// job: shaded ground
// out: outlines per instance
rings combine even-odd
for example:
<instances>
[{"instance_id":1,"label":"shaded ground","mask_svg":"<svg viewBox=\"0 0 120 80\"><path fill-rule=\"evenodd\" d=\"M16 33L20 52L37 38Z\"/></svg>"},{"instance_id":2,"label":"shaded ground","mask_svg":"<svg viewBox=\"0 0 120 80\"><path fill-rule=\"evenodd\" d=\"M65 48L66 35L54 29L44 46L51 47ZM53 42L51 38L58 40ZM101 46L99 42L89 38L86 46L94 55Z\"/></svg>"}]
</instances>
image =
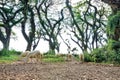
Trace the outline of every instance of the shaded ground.
<instances>
[{"instance_id":1,"label":"shaded ground","mask_svg":"<svg viewBox=\"0 0 120 80\"><path fill-rule=\"evenodd\" d=\"M64 63L41 63L43 64L39 63L29 63L25 64L21 63L5 64L0 64L0 80L120 80L120 67L115 67L112 65L105 65L89 63L72 62L66 62Z\"/></svg>"}]
</instances>

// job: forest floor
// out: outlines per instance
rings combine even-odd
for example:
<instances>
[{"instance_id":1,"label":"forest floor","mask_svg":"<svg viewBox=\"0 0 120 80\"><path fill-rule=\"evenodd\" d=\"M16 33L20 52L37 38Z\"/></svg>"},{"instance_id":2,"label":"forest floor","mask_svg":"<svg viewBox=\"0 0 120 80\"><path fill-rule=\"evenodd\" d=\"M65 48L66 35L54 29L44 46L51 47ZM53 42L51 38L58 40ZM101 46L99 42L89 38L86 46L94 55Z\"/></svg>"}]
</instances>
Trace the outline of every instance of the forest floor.
<instances>
[{"instance_id":1,"label":"forest floor","mask_svg":"<svg viewBox=\"0 0 120 80\"><path fill-rule=\"evenodd\" d=\"M76 61L72 61L70 62L66 62L50 63L46 62L38 63L27 63L25 64L21 62L16 62L9 64L0 64L0 80L120 80L120 67L116 66L114 66L111 64L100 64L96 63L98 64L92 63L81 63Z\"/></svg>"}]
</instances>

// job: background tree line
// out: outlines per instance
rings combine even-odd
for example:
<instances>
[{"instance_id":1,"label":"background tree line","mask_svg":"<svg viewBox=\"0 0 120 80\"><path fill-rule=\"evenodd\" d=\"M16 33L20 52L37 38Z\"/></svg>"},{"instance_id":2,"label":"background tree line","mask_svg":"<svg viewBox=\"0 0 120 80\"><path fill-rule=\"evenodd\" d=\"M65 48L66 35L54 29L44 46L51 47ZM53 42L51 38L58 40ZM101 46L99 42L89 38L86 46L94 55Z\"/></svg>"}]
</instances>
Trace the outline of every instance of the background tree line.
<instances>
[{"instance_id":1,"label":"background tree line","mask_svg":"<svg viewBox=\"0 0 120 80\"><path fill-rule=\"evenodd\" d=\"M20 0L16 3L15 1L11 0L1 0L0 3L0 41L1 41L3 45L3 49L9 50L9 45L11 37L11 35L15 34L12 30L13 27L21 27L21 33L22 33L25 40L26 40L27 44L26 50L30 50L30 51L35 49L39 43L40 39L43 39L49 43L49 50L55 53L55 49L59 52L60 45L59 38L61 38L68 48L68 53L69 53L78 49L70 47L73 44L69 43L69 39L65 39L62 34L63 33L69 36L74 43L78 45L79 49L81 49L83 53L86 53L91 52L97 49L105 48L108 49L108 48L115 49L117 53L120 46L120 45L115 45L119 43L119 16L115 16L120 14L119 13L119 1L110 2L109 0L95 1L97 0L82 0L75 4L72 4L71 0L58 0L60 1L54 0ZM117 5L114 8L113 5ZM108 47L106 48L106 46L110 46ZM96 53L94 56L96 57ZM89 59L87 58L87 60L91 60ZM108 17L111 16L112 14L112 17ZM97 53L100 54L100 52ZM102 5L104 4L105 6Z\"/></svg>"},{"instance_id":2,"label":"background tree line","mask_svg":"<svg viewBox=\"0 0 120 80\"><path fill-rule=\"evenodd\" d=\"M40 39L42 38L47 41L49 42L49 49L53 51L56 49L59 51L60 44L58 41L58 36L60 36L62 38L61 32L65 26L71 33L68 34L71 38L72 41L76 43L83 52L87 52L99 47L99 46L103 46L107 39L105 36L106 34L105 29L106 31L105 25L106 25L104 16L105 17L107 16L107 12L103 6L100 6L99 8L94 4L90 3L95 1L89 0L85 0L78 2L79 3L73 6L70 2L69 0L63 1L62 0L58 2L51 0L37 0L33 1L29 0L23 1L25 0L19 0L18 3L15 2L11 0L5 0L7 1L2 0L0 3L1 7L0 10L1 22L0 27L1 25L0 32L1 41L3 44L3 49L9 49L10 35L11 37L12 32L12 28L16 26L20 27L21 25L21 31L27 43L26 51L27 50L31 50L36 48L38 44ZM58 3L60 7L61 6L63 5L65 7L62 7L57 11L53 13L53 11L55 7ZM69 43L67 41L63 41L67 44ZM17 25L19 24L20 26ZM68 48L70 47L69 45Z\"/></svg>"}]
</instances>

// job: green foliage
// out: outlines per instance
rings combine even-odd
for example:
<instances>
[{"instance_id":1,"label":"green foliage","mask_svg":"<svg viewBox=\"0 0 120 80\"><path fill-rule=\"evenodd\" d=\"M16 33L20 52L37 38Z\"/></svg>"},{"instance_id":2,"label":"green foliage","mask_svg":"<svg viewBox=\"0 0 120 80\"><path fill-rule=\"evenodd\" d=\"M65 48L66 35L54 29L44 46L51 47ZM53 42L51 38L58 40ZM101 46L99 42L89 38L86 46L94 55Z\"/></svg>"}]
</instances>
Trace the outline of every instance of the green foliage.
<instances>
[{"instance_id":1,"label":"green foliage","mask_svg":"<svg viewBox=\"0 0 120 80\"><path fill-rule=\"evenodd\" d=\"M65 60L63 59L65 58L61 57L51 54L45 54L43 60L43 61L48 62L63 62Z\"/></svg>"},{"instance_id":2,"label":"green foliage","mask_svg":"<svg viewBox=\"0 0 120 80\"><path fill-rule=\"evenodd\" d=\"M117 14L113 15L112 14L109 18L109 22L108 22L110 27L112 27L120 25L120 24L118 24L120 21L120 11L118 11Z\"/></svg>"},{"instance_id":3,"label":"green foliage","mask_svg":"<svg viewBox=\"0 0 120 80\"><path fill-rule=\"evenodd\" d=\"M109 34L113 34L114 33L115 27L120 27L120 11L118 11L117 14L113 15L110 15L108 19L107 30L107 31Z\"/></svg>"},{"instance_id":4,"label":"green foliage","mask_svg":"<svg viewBox=\"0 0 120 80\"><path fill-rule=\"evenodd\" d=\"M84 61L87 62L94 62L94 57L93 59L92 54L88 53L84 53Z\"/></svg>"},{"instance_id":5,"label":"green foliage","mask_svg":"<svg viewBox=\"0 0 120 80\"><path fill-rule=\"evenodd\" d=\"M4 49L3 48L0 52L0 56L9 56L8 52L10 52L8 50Z\"/></svg>"},{"instance_id":6,"label":"green foliage","mask_svg":"<svg viewBox=\"0 0 120 80\"><path fill-rule=\"evenodd\" d=\"M19 60L19 59L18 55L11 55L7 56L1 56L0 59L0 63L9 63Z\"/></svg>"},{"instance_id":7,"label":"green foliage","mask_svg":"<svg viewBox=\"0 0 120 80\"><path fill-rule=\"evenodd\" d=\"M116 41L112 43L111 47L112 49L117 50L120 48L120 42L118 41Z\"/></svg>"},{"instance_id":8,"label":"green foliage","mask_svg":"<svg viewBox=\"0 0 120 80\"><path fill-rule=\"evenodd\" d=\"M114 59L113 63L116 64L120 64L120 48L119 50L115 52Z\"/></svg>"},{"instance_id":9,"label":"green foliage","mask_svg":"<svg viewBox=\"0 0 120 80\"><path fill-rule=\"evenodd\" d=\"M50 50L47 52L43 54L47 55L51 54L49 55L55 55L55 51L51 50Z\"/></svg>"},{"instance_id":10,"label":"green foliage","mask_svg":"<svg viewBox=\"0 0 120 80\"><path fill-rule=\"evenodd\" d=\"M112 46L115 41L116 40L109 39L107 45L108 45L107 49L110 50L112 50L113 47Z\"/></svg>"},{"instance_id":11,"label":"green foliage","mask_svg":"<svg viewBox=\"0 0 120 80\"><path fill-rule=\"evenodd\" d=\"M107 48L107 52L109 52L107 53L108 54L108 62L111 62L115 64L117 63L117 64L120 64L120 49L119 48L120 48L120 42L119 41L110 40L108 41L108 48ZM109 53L109 54L108 54Z\"/></svg>"},{"instance_id":12,"label":"green foliage","mask_svg":"<svg viewBox=\"0 0 120 80\"><path fill-rule=\"evenodd\" d=\"M87 62L92 62L103 63L107 63L120 64L120 50L116 51L112 49L111 49L107 46L102 47L104 48L99 48L94 50L90 53L84 53L84 61Z\"/></svg>"},{"instance_id":13,"label":"green foliage","mask_svg":"<svg viewBox=\"0 0 120 80\"><path fill-rule=\"evenodd\" d=\"M94 62L102 62L106 61L106 55L104 54L105 52L104 53L104 48L99 48L101 49L95 49L92 53L94 58Z\"/></svg>"},{"instance_id":14,"label":"green foliage","mask_svg":"<svg viewBox=\"0 0 120 80\"><path fill-rule=\"evenodd\" d=\"M0 63L9 63L19 60L19 56L17 55L21 54L21 52L13 50L8 50L4 49L0 51Z\"/></svg>"},{"instance_id":15,"label":"green foliage","mask_svg":"<svg viewBox=\"0 0 120 80\"><path fill-rule=\"evenodd\" d=\"M107 60L102 62L113 63L114 61L114 59L116 54L115 50L110 49L106 49L104 52L104 55L106 59Z\"/></svg>"},{"instance_id":16,"label":"green foliage","mask_svg":"<svg viewBox=\"0 0 120 80\"><path fill-rule=\"evenodd\" d=\"M10 50L2 49L0 52L0 56L6 56L15 55L13 54L18 55L22 53L20 51Z\"/></svg>"},{"instance_id":17,"label":"green foliage","mask_svg":"<svg viewBox=\"0 0 120 80\"><path fill-rule=\"evenodd\" d=\"M119 50L120 46L120 41L117 41L110 39L109 38L108 43L107 49L108 51L111 50L111 51L116 50L116 51Z\"/></svg>"},{"instance_id":18,"label":"green foliage","mask_svg":"<svg viewBox=\"0 0 120 80\"><path fill-rule=\"evenodd\" d=\"M115 55L116 55L114 50L110 49L108 49L108 46L105 46L105 47L97 49L96 49L90 54L93 54L94 60L94 62L100 62L98 63L104 62L113 63L114 61L114 59Z\"/></svg>"}]
</instances>

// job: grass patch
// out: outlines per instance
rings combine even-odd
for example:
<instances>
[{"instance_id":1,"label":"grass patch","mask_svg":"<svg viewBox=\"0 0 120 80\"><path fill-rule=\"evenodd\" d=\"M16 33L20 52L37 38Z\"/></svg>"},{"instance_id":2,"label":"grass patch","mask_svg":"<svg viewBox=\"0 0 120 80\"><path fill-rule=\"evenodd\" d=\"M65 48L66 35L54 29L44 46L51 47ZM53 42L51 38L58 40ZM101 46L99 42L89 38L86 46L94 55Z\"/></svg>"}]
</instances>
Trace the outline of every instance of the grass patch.
<instances>
[{"instance_id":1,"label":"grass patch","mask_svg":"<svg viewBox=\"0 0 120 80\"><path fill-rule=\"evenodd\" d=\"M11 55L7 56L1 56L0 59L0 63L9 63L19 60L19 56L17 55Z\"/></svg>"},{"instance_id":2,"label":"grass patch","mask_svg":"<svg viewBox=\"0 0 120 80\"><path fill-rule=\"evenodd\" d=\"M44 55L44 58L59 58L59 56L53 55Z\"/></svg>"},{"instance_id":3,"label":"grass patch","mask_svg":"<svg viewBox=\"0 0 120 80\"><path fill-rule=\"evenodd\" d=\"M46 62L64 62L64 59L62 58L44 58L43 61Z\"/></svg>"},{"instance_id":4,"label":"grass patch","mask_svg":"<svg viewBox=\"0 0 120 80\"><path fill-rule=\"evenodd\" d=\"M62 57L61 57L54 55L44 55L43 61L46 62L64 62L64 58Z\"/></svg>"}]
</instances>

